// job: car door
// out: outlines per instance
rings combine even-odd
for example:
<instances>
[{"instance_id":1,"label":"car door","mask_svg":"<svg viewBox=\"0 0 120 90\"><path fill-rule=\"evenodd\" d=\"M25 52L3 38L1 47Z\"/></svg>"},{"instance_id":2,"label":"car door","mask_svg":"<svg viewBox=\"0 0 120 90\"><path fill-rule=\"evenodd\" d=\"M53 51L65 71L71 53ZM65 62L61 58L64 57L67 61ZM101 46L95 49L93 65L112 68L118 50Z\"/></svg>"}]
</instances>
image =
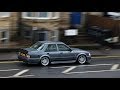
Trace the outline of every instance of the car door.
<instances>
[{"instance_id":1,"label":"car door","mask_svg":"<svg viewBox=\"0 0 120 90\"><path fill-rule=\"evenodd\" d=\"M59 56L60 54L60 53L57 48L56 44L48 44L46 49L45 52L46 54L50 56L51 61L61 60L60 59L59 57L61 56Z\"/></svg>"},{"instance_id":2,"label":"car door","mask_svg":"<svg viewBox=\"0 0 120 90\"><path fill-rule=\"evenodd\" d=\"M75 55L72 51L67 45L63 44L57 44L58 49L60 53L60 59L64 61L74 60L75 59Z\"/></svg>"}]
</instances>

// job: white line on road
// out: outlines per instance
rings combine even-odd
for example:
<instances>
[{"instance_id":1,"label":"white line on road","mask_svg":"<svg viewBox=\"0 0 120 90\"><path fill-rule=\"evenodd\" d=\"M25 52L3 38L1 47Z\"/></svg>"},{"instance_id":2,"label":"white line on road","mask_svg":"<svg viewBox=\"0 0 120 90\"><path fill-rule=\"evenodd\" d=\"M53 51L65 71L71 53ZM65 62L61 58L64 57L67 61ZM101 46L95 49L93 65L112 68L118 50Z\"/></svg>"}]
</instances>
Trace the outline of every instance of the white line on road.
<instances>
[{"instance_id":1,"label":"white line on road","mask_svg":"<svg viewBox=\"0 0 120 90\"><path fill-rule=\"evenodd\" d=\"M16 78L25 77L34 76L36 75L25 75L23 76L12 76L4 77L0 77L1 78Z\"/></svg>"},{"instance_id":2,"label":"white line on road","mask_svg":"<svg viewBox=\"0 0 120 90\"><path fill-rule=\"evenodd\" d=\"M119 64L116 64L112 66L111 69L112 70L114 70L118 68L119 66Z\"/></svg>"},{"instance_id":3,"label":"white line on road","mask_svg":"<svg viewBox=\"0 0 120 90\"><path fill-rule=\"evenodd\" d=\"M69 68L62 72L62 73L66 73L76 68L78 66L73 66Z\"/></svg>"},{"instance_id":4,"label":"white line on road","mask_svg":"<svg viewBox=\"0 0 120 90\"><path fill-rule=\"evenodd\" d=\"M78 72L74 72L64 73L67 74L77 74L75 73L81 74L89 73L93 73L97 72L95 73L100 72L105 72L109 71L107 72L114 71L120 71L120 69L117 69L113 70L104 70L94 71L90 71Z\"/></svg>"},{"instance_id":5,"label":"white line on road","mask_svg":"<svg viewBox=\"0 0 120 90\"><path fill-rule=\"evenodd\" d=\"M52 68L61 68L70 67L72 66L60 66L56 67L49 67Z\"/></svg>"},{"instance_id":6,"label":"white line on road","mask_svg":"<svg viewBox=\"0 0 120 90\"><path fill-rule=\"evenodd\" d=\"M9 76L12 78L16 78L23 77L34 76L36 75L25 75L23 76Z\"/></svg>"},{"instance_id":7,"label":"white line on road","mask_svg":"<svg viewBox=\"0 0 120 90\"><path fill-rule=\"evenodd\" d=\"M79 65L79 67L88 66L100 66L109 65L113 65L111 64L95 64L91 65Z\"/></svg>"},{"instance_id":8,"label":"white line on road","mask_svg":"<svg viewBox=\"0 0 120 90\"><path fill-rule=\"evenodd\" d=\"M0 70L1 71L9 71L20 70L18 69L10 69L6 70Z\"/></svg>"},{"instance_id":9,"label":"white line on road","mask_svg":"<svg viewBox=\"0 0 120 90\"><path fill-rule=\"evenodd\" d=\"M89 66L95 66L108 65L113 65L111 64L95 64L93 65L76 65L76 67L80 67ZM59 66L57 67L49 67L52 68L62 68L69 67L73 67L71 66Z\"/></svg>"},{"instance_id":10,"label":"white line on road","mask_svg":"<svg viewBox=\"0 0 120 90\"><path fill-rule=\"evenodd\" d=\"M14 75L13 76L13 77L17 77L30 70L28 69L24 70L23 70Z\"/></svg>"}]
</instances>

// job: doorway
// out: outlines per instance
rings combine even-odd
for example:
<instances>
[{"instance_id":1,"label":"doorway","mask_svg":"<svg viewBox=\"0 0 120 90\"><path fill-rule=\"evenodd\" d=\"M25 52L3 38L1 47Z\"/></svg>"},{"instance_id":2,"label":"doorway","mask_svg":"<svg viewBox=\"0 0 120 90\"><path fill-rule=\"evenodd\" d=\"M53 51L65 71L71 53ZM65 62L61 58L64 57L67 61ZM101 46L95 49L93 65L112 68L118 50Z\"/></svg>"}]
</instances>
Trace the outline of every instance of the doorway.
<instances>
[{"instance_id":1,"label":"doorway","mask_svg":"<svg viewBox=\"0 0 120 90\"><path fill-rule=\"evenodd\" d=\"M34 34L34 40L35 42L40 41L47 41L48 39L47 35L48 37L48 32L46 31L36 31Z\"/></svg>"}]
</instances>

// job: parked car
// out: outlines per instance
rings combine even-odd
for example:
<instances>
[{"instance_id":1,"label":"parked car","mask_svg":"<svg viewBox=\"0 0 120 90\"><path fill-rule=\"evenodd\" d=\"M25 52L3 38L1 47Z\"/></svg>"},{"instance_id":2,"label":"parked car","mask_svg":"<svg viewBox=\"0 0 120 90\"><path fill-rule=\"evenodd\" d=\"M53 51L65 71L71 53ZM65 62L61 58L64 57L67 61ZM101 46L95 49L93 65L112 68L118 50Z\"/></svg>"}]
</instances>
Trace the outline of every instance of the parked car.
<instances>
[{"instance_id":1,"label":"parked car","mask_svg":"<svg viewBox=\"0 0 120 90\"><path fill-rule=\"evenodd\" d=\"M39 63L44 66L46 66L52 63L56 63L54 62L58 63L71 62L78 62L79 64L90 63L91 59L91 54L87 51L82 50L80 49L74 48L70 48L69 46L62 42L58 42L46 41L38 41L38 42L31 46L32 47L20 49L18 56L18 58L19 60L24 62L28 64L39 64Z\"/></svg>"}]
</instances>

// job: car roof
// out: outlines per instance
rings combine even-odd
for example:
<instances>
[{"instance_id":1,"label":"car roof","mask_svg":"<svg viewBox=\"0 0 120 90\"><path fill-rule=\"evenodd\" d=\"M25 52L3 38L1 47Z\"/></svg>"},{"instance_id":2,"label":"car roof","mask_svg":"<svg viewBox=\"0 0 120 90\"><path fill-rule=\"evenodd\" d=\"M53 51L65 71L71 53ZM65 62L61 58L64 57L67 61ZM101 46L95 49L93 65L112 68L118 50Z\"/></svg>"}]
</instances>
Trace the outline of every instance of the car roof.
<instances>
[{"instance_id":1,"label":"car roof","mask_svg":"<svg viewBox=\"0 0 120 90\"><path fill-rule=\"evenodd\" d=\"M41 43L52 44L65 44L63 42L57 41L37 41Z\"/></svg>"}]
</instances>

